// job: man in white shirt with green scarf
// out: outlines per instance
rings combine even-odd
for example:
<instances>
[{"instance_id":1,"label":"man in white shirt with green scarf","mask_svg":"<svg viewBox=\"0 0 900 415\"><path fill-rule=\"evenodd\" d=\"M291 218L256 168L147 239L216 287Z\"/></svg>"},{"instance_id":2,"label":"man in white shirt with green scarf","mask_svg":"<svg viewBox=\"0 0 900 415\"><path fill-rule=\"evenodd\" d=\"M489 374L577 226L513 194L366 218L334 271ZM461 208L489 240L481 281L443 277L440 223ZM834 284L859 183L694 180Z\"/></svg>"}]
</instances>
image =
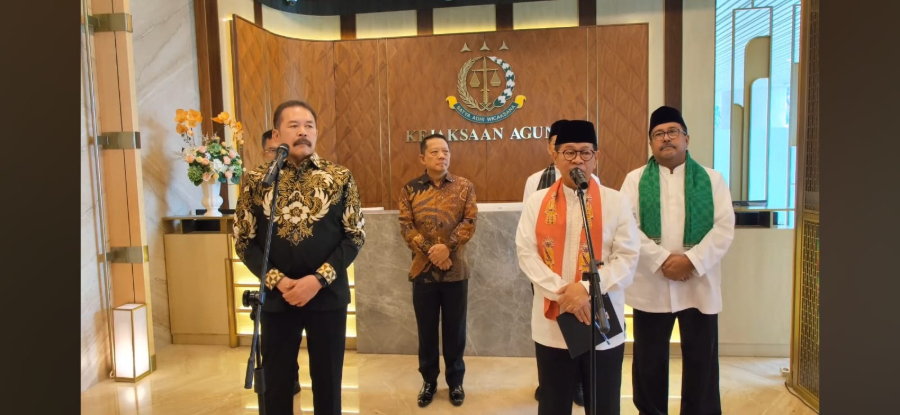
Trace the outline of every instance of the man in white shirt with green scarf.
<instances>
[{"instance_id":1,"label":"man in white shirt with green scarf","mask_svg":"<svg viewBox=\"0 0 900 415\"><path fill-rule=\"evenodd\" d=\"M681 413L693 415L718 415L722 414L719 389L718 343L718 314L722 309L720 261L728 250L734 235L734 215L729 188L721 174L694 161L687 150L690 139L685 122L677 109L664 106L653 112L650 119L649 138L653 155L646 165L628 173L620 192L630 201L639 225L642 242L640 257L633 284L626 289L626 303L634 309L634 341L632 374L635 405L642 415L663 415L668 413L668 365L670 340L675 320L679 322L683 360Z\"/></svg>"}]
</instances>

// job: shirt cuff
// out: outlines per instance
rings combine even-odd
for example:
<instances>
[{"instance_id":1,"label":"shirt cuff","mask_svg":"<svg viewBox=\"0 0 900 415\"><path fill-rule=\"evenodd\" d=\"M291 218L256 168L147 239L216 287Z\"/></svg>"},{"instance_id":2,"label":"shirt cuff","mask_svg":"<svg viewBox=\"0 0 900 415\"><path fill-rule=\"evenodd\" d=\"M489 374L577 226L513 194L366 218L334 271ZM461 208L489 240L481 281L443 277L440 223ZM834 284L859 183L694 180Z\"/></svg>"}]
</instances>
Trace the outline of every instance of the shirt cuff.
<instances>
[{"instance_id":1,"label":"shirt cuff","mask_svg":"<svg viewBox=\"0 0 900 415\"><path fill-rule=\"evenodd\" d=\"M693 265L695 269L696 276L699 277L706 275L706 271L699 259L695 253L690 250L684 254L690 260Z\"/></svg>"},{"instance_id":2,"label":"shirt cuff","mask_svg":"<svg viewBox=\"0 0 900 415\"><path fill-rule=\"evenodd\" d=\"M275 289L275 287L280 280L287 276L278 270L273 268L268 271L266 275L266 286L271 290Z\"/></svg>"},{"instance_id":3,"label":"shirt cuff","mask_svg":"<svg viewBox=\"0 0 900 415\"><path fill-rule=\"evenodd\" d=\"M586 281L582 280L581 283L584 287L586 291L590 294L590 281Z\"/></svg>"},{"instance_id":4,"label":"shirt cuff","mask_svg":"<svg viewBox=\"0 0 900 415\"><path fill-rule=\"evenodd\" d=\"M430 244L428 244L423 235L419 234L418 235L414 237L413 241L419 248L423 253L427 254L429 249L431 248Z\"/></svg>"},{"instance_id":5,"label":"shirt cuff","mask_svg":"<svg viewBox=\"0 0 900 415\"><path fill-rule=\"evenodd\" d=\"M654 259L653 257L652 269L654 273L660 271L661 267L665 262L671 254L670 252L660 247L660 250L658 254Z\"/></svg>"},{"instance_id":6,"label":"shirt cuff","mask_svg":"<svg viewBox=\"0 0 900 415\"><path fill-rule=\"evenodd\" d=\"M315 272L323 277L328 284L330 284L335 280L336 276L336 272L330 264L326 262Z\"/></svg>"}]
</instances>

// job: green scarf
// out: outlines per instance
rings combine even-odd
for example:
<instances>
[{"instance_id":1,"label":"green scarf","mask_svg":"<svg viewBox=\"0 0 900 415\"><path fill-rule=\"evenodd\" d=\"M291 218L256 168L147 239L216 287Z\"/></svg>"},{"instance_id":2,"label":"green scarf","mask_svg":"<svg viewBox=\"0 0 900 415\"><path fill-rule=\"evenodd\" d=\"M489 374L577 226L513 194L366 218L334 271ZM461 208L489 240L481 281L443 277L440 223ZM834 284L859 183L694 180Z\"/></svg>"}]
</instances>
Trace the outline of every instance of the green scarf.
<instances>
[{"instance_id":1,"label":"green scarf","mask_svg":"<svg viewBox=\"0 0 900 415\"><path fill-rule=\"evenodd\" d=\"M685 164L685 204L684 247L688 249L698 244L713 227L714 207L710 177L703 167L692 159L687 152ZM659 166L654 157L651 156L639 182L640 227L647 237L659 244L661 240L661 231Z\"/></svg>"}]
</instances>

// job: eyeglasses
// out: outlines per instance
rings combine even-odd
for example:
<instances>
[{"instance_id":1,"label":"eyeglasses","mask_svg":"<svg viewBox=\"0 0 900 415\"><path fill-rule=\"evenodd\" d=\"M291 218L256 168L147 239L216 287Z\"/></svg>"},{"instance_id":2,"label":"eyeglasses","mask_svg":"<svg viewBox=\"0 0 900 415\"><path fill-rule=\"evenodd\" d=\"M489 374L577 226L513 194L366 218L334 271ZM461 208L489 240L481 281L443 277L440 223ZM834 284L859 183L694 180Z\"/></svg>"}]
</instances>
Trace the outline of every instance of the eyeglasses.
<instances>
[{"instance_id":1,"label":"eyeglasses","mask_svg":"<svg viewBox=\"0 0 900 415\"><path fill-rule=\"evenodd\" d=\"M682 134L686 134L686 132L680 129L676 128L671 128L667 130L661 130L654 132L651 136L654 141L662 141L666 135L667 136L673 139L681 137Z\"/></svg>"},{"instance_id":2,"label":"eyeglasses","mask_svg":"<svg viewBox=\"0 0 900 415\"><path fill-rule=\"evenodd\" d=\"M566 150L561 152L560 152L567 161L573 161L577 154L584 161L588 161L592 159L597 151L593 150L584 150L580 151L570 150Z\"/></svg>"}]
</instances>

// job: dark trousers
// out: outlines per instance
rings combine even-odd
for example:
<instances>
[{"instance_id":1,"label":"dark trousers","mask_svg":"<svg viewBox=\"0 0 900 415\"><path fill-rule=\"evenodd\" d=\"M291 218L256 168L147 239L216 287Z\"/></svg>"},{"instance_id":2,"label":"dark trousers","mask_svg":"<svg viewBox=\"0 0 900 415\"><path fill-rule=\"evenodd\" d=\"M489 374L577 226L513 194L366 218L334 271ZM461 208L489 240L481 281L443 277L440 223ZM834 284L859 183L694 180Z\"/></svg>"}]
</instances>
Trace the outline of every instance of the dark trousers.
<instances>
[{"instance_id":1,"label":"dark trousers","mask_svg":"<svg viewBox=\"0 0 900 415\"><path fill-rule=\"evenodd\" d=\"M580 381L584 385L585 413L589 415L593 404L590 394L590 353L586 352L575 359L571 358L567 349L552 348L535 343L536 357L538 365L538 376L541 389L539 399L538 415L571 415L576 382ZM614 348L595 352L597 381L596 390L598 415L620 415L620 403L624 344Z\"/></svg>"},{"instance_id":2,"label":"dark trousers","mask_svg":"<svg viewBox=\"0 0 900 415\"><path fill-rule=\"evenodd\" d=\"M722 414L719 389L719 373L717 315L702 314L699 310L694 308L672 313L649 313L634 309L634 336L633 377L634 403L641 415L665 415L668 411L669 354L670 340L676 318L679 322L683 363L681 411L681 415L718 415Z\"/></svg>"},{"instance_id":3,"label":"dark trousers","mask_svg":"<svg viewBox=\"0 0 900 415\"><path fill-rule=\"evenodd\" d=\"M436 383L440 371L439 364L438 326L440 321L443 353L446 369L445 380L451 388L462 385L465 371L465 365L463 359L466 341L466 327L468 280L453 282L413 282L413 302L417 324L419 345L418 349L419 363L419 370L426 382Z\"/></svg>"},{"instance_id":4,"label":"dark trousers","mask_svg":"<svg viewBox=\"0 0 900 415\"><path fill-rule=\"evenodd\" d=\"M309 368L312 384L314 415L339 415L341 411L341 391L342 369L345 349L347 308L324 311L314 311L293 307L286 312L276 313L263 312L261 323L261 347L266 386L265 401L267 415L293 415L293 384L297 376L297 361L303 330L306 330L309 359Z\"/></svg>"}]
</instances>

